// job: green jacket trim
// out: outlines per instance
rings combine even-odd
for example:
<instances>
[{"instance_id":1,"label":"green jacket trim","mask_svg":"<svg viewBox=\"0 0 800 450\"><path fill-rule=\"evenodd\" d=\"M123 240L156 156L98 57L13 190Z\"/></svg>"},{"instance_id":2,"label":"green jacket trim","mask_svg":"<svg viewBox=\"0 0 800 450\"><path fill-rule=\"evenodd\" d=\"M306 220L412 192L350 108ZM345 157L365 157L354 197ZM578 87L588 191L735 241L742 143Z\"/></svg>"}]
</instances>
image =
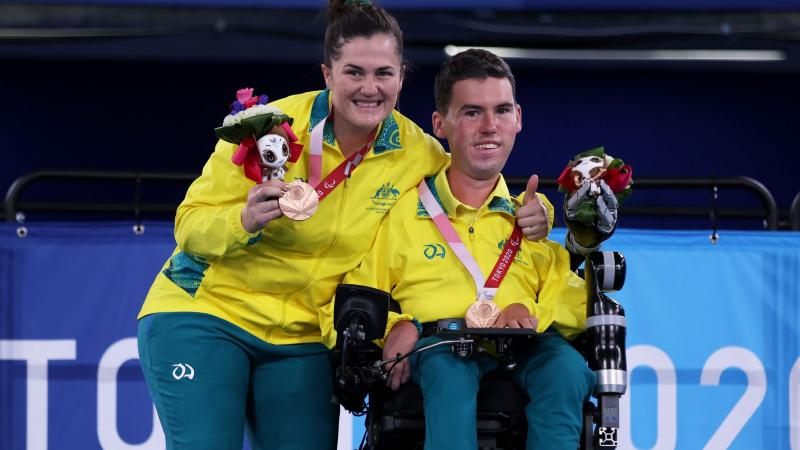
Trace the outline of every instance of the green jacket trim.
<instances>
[{"instance_id":1,"label":"green jacket trim","mask_svg":"<svg viewBox=\"0 0 800 450\"><path fill-rule=\"evenodd\" d=\"M486 208L490 211L504 213L513 217L516 217L516 208L517 206L512 200L497 196L494 196ZM434 182L436 177L428 177L425 180L434 197L447 215L448 211L444 207L440 198ZM421 200L418 200L416 217L430 218L430 215L424 206Z\"/></svg>"},{"instance_id":2,"label":"green jacket trim","mask_svg":"<svg viewBox=\"0 0 800 450\"><path fill-rule=\"evenodd\" d=\"M516 204L510 200L505 198L495 196L490 202L487 208L490 211L502 212L512 216L516 216Z\"/></svg>"},{"instance_id":3,"label":"green jacket trim","mask_svg":"<svg viewBox=\"0 0 800 450\"><path fill-rule=\"evenodd\" d=\"M163 270L163 274L175 284L193 297L200 285L204 277L204 274L209 265L205 258L183 252L179 252L171 257L169 267Z\"/></svg>"}]
</instances>

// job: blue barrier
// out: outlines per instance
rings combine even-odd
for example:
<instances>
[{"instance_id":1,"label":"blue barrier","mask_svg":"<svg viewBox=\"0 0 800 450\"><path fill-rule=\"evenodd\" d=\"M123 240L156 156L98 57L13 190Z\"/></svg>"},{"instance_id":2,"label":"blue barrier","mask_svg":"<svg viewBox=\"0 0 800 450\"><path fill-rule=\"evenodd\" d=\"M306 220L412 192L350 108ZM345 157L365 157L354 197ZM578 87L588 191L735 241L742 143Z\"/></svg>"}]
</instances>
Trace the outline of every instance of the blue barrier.
<instances>
[{"instance_id":1,"label":"blue barrier","mask_svg":"<svg viewBox=\"0 0 800 450\"><path fill-rule=\"evenodd\" d=\"M711 245L705 232L619 230L606 247L622 251L628 260L628 276L625 288L612 296L625 305L628 317L629 394L623 398L621 448L759 448L800 450L800 339L795 323L800 315L800 232L721 232L719 244ZM174 247L171 223L147 223L144 235L134 235L129 224L29 224L27 238L17 238L15 224L0 224L0 449L161 449L165 445L139 367L135 344L136 314L151 281ZM363 423L357 420L341 434L356 447L361 438ZM553 239L562 239L564 230L554 230Z\"/></svg>"}]
</instances>

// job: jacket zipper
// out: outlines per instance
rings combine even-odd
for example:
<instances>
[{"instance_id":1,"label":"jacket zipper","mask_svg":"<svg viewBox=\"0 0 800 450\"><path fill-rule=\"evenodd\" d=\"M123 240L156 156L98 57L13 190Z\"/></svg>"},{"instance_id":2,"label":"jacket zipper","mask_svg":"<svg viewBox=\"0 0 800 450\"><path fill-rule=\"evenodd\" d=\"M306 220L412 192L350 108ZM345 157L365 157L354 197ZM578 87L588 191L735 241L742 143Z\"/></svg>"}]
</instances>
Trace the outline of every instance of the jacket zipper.
<instances>
[{"instance_id":1,"label":"jacket zipper","mask_svg":"<svg viewBox=\"0 0 800 450\"><path fill-rule=\"evenodd\" d=\"M342 194L333 235L333 238L325 249L316 256L316 261L306 280L299 289L289 292L283 297L281 305L281 314L280 319L277 325L268 329L266 335L267 341L271 337L272 331L277 328L283 328L286 320L286 311L290 297L309 288L314 280L320 265L323 261L326 255L335 247L339 240L341 235L340 231L343 212L347 203L347 195L346 195L349 177L344 180L342 187Z\"/></svg>"}]
</instances>

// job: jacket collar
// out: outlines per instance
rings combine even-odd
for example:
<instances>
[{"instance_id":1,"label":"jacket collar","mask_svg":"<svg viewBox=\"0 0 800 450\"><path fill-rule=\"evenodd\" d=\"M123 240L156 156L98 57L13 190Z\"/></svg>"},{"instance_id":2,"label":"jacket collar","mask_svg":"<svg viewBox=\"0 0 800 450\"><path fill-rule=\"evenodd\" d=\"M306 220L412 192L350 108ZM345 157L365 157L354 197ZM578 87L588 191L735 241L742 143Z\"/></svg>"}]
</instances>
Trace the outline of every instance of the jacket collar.
<instances>
[{"instance_id":1,"label":"jacket collar","mask_svg":"<svg viewBox=\"0 0 800 450\"><path fill-rule=\"evenodd\" d=\"M434 197L448 216L452 218L456 217L456 213L459 206L474 209L460 202L453 194L450 188L446 173L448 166L433 177L429 177L424 180L430 189ZM497 212L505 214L512 217L516 216L517 201L510 194L502 174L501 174L494 189L490 194L486 202L478 209L485 209L491 212ZM419 199L417 210L417 217L431 217Z\"/></svg>"},{"instance_id":2,"label":"jacket collar","mask_svg":"<svg viewBox=\"0 0 800 450\"><path fill-rule=\"evenodd\" d=\"M393 110L391 114L383 120L379 127L379 132L376 137L372 152L377 155L390 151L398 150L402 150L402 144L400 140L400 131L396 120L394 116L395 112ZM314 126L315 126L328 116L330 110L331 98L330 91L326 89L320 92L315 98L312 107L308 130L309 135ZM323 139L328 145L335 146L335 139L332 122L327 121L323 130Z\"/></svg>"}]
</instances>

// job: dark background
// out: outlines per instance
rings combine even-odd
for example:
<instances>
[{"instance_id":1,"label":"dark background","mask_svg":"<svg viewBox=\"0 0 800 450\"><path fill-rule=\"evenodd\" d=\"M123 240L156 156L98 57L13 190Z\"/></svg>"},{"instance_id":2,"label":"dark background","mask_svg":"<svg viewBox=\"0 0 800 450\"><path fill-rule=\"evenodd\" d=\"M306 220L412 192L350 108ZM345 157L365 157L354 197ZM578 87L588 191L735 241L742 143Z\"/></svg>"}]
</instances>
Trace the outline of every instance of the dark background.
<instances>
[{"instance_id":1,"label":"dark background","mask_svg":"<svg viewBox=\"0 0 800 450\"><path fill-rule=\"evenodd\" d=\"M761 182L775 198L782 228L788 228L790 204L800 191L796 159L800 142L798 26L800 19L791 2L771 4L772 10L748 9L746 2L737 3L735 12L707 2L708 10L675 10L665 1L653 10L605 9L567 2L571 9L539 8L528 1L498 9L447 9L448 2L437 2L434 10L400 8L394 11L406 34L406 57L414 68L405 81L399 109L429 131L433 102L432 79L445 54L444 45L498 46L557 51L555 58L509 59L517 79L517 97L523 109L523 130L504 173L508 177L557 177L572 154L603 144L607 152L633 165L636 177L711 177L749 176ZM273 98L324 87L319 67L324 21L318 9L260 6L210 7L198 1L156 5L127 5L117 2L41 5L0 3L0 135L4 165L0 165L0 189L6 190L22 174L48 169L198 173L216 143L212 129L220 124L237 89L248 85ZM781 52L783 61L758 62L694 61L610 60L592 52L586 60L574 50L655 50L660 49L768 50ZM21 200L132 201L131 188L107 183L79 184L43 182L30 187L21 196ZM711 207L711 190L707 189L637 189L628 205ZM710 218L624 217L623 226L685 228L712 227ZM186 182L145 186L140 199L178 203L186 186ZM757 198L745 190L722 190L715 206L723 208L761 208ZM719 227L763 229L761 218L741 220L722 217ZM561 194L546 190L554 203L560 203Z\"/></svg>"}]
</instances>

